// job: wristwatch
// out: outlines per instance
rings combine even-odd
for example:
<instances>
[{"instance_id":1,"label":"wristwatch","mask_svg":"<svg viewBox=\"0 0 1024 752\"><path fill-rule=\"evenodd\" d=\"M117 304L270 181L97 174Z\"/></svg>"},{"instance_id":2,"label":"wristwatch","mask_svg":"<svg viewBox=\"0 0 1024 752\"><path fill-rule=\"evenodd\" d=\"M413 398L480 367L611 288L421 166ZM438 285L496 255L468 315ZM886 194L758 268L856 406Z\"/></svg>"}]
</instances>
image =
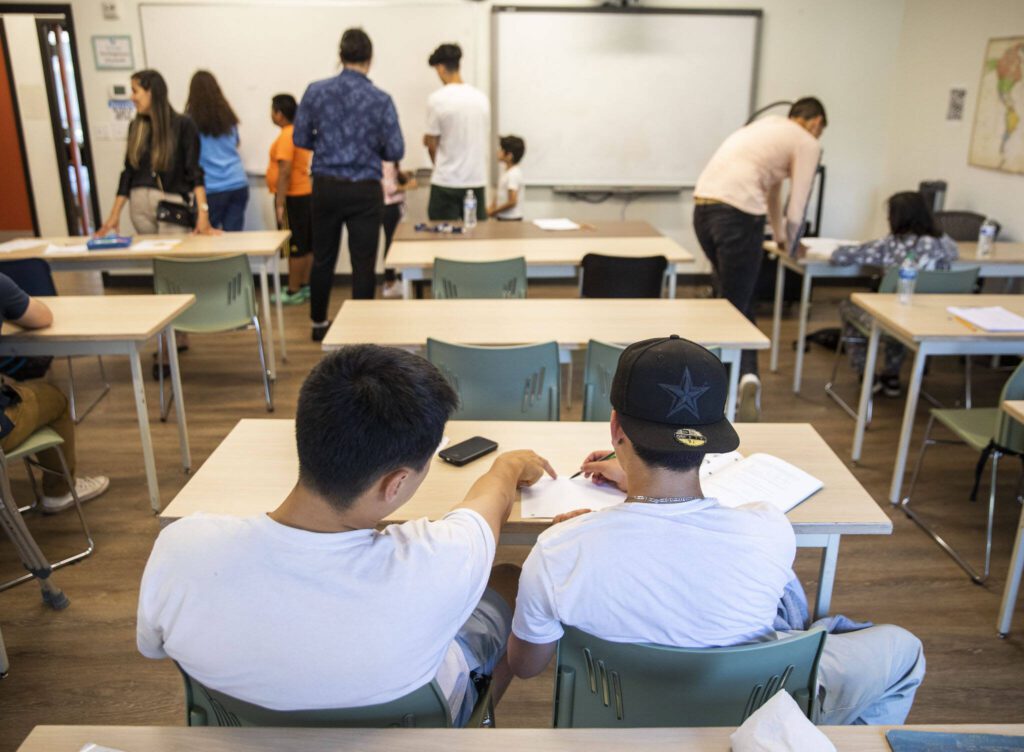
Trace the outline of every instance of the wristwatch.
<instances>
[{"instance_id":1,"label":"wristwatch","mask_svg":"<svg viewBox=\"0 0 1024 752\"><path fill-rule=\"evenodd\" d=\"M200 210L208 213L209 211L209 204L207 203L202 203L198 205Z\"/></svg>"}]
</instances>

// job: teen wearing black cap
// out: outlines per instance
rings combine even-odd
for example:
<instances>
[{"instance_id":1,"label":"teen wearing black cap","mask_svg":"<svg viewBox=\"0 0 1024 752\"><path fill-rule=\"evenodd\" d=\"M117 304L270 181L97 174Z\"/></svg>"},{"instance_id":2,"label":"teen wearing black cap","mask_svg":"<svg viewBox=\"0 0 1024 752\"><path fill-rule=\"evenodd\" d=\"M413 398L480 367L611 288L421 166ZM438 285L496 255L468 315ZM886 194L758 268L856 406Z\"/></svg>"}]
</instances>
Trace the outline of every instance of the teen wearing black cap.
<instances>
[{"instance_id":1,"label":"teen wearing black cap","mask_svg":"<svg viewBox=\"0 0 1024 752\"><path fill-rule=\"evenodd\" d=\"M699 345L674 336L635 343L623 352L612 384L611 436L616 458L602 461L608 450L592 452L582 469L597 482L614 484L626 494L623 503L597 512L577 511L541 535L523 566L508 652L511 670L522 679L541 673L551 660L566 623L607 640L699 648L734 645L777 637L773 625L782 592L794 577L795 537L787 517L771 504L753 503L737 508L724 507L702 493L698 469L706 453L735 450L740 440L724 414L728 391L727 371L714 355ZM898 627L880 626L828 637L819 667L819 723L903 723L924 673L924 658L918 638Z\"/></svg>"}]
</instances>

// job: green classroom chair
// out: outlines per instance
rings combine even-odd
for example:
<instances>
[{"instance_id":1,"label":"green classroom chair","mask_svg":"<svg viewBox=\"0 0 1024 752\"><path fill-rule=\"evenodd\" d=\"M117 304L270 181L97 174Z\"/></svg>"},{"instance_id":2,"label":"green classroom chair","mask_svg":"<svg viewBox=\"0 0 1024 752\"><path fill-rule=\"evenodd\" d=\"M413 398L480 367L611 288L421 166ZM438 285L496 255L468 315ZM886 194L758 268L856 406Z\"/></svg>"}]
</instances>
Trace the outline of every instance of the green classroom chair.
<instances>
[{"instance_id":1,"label":"green classroom chair","mask_svg":"<svg viewBox=\"0 0 1024 752\"><path fill-rule=\"evenodd\" d=\"M38 468L42 473L61 474L71 491L73 501L86 542L86 547L82 550L56 562L49 563L52 570L75 563L90 556L95 549L95 544L87 524L75 487L75 480L69 472L62 449L63 439L52 428L44 427L35 432L13 450L6 452L0 451L0 463L4 467L0 472L6 473L6 468L12 463L22 460L25 464L34 498L33 504L18 507L18 512L23 513L37 507L41 498L32 468ZM59 457L63 472L57 473L39 464L35 458L38 453L51 449L55 450ZM29 573L0 584L0 592L32 579L34 575ZM9 484L5 483L0 485L9 489Z\"/></svg>"},{"instance_id":2,"label":"green classroom chair","mask_svg":"<svg viewBox=\"0 0 1024 752\"><path fill-rule=\"evenodd\" d=\"M781 639L731 647L704 649L686 649L644 644L608 642L567 625L557 650L555 682L554 728L673 727L738 726L778 691L786 689L810 720L814 720L818 666L827 633L821 628Z\"/></svg>"},{"instance_id":3,"label":"green classroom chair","mask_svg":"<svg viewBox=\"0 0 1024 752\"><path fill-rule=\"evenodd\" d=\"M932 409L920 451L916 461L908 493L901 503L902 508L909 518L923 530L978 584L982 584L989 578L990 570L998 464L1003 456L1024 456L1024 426L1014 420L999 407L1003 401L1024 399L1024 363L1020 364L1006 382L995 407L950 409ZM927 448L935 444L964 444L980 454L969 499L975 502L985 466L991 458L991 469L986 531L986 541L983 573L979 575L954 548L932 529L910 505ZM955 439L932 439L931 434L935 423L940 423L955 435Z\"/></svg>"},{"instance_id":4,"label":"green classroom chair","mask_svg":"<svg viewBox=\"0 0 1024 752\"><path fill-rule=\"evenodd\" d=\"M525 298L527 289L526 264L524 257L488 262L466 262L440 258L435 259L433 270L432 294L435 299L462 299Z\"/></svg>"},{"instance_id":5,"label":"green classroom chair","mask_svg":"<svg viewBox=\"0 0 1024 752\"><path fill-rule=\"evenodd\" d=\"M584 394L582 412L582 421L606 422L610 419L611 411L610 395L612 380L616 371L619 358L625 347L590 339L587 348L583 384Z\"/></svg>"},{"instance_id":6,"label":"green classroom chair","mask_svg":"<svg viewBox=\"0 0 1024 752\"><path fill-rule=\"evenodd\" d=\"M557 343L551 342L524 346L502 347L483 347L460 345L427 338L427 359L442 372L459 396L459 407L453 418L460 420L500 420L553 421L559 419L559 353Z\"/></svg>"},{"instance_id":7,"label":"green classroom chair","mask_svg":"<svg viewBox=\"0 0 1024 752\"><path fill-rule=\"evenodd\" d=\"M180 314L174 321L174 330L192 333L212 333L236 330L253 327L256 333L257 347L263 382L267 412L273 412L273 401L270 376L266 363L263 338L255 298L252 274L247 256L242 254L228 257L200 259L156 258L153 263L154 289L157 294L195 294L196 303ZM161 405L161 420L166 420L170 405L169 399L165 405L161 349L159 364Z\"/></svg>"},{"instance_id":8,"label":"green classroom chair","mask_svg":"<svg viewBox=\"0 0 1024 752\"><path fill-rule=\"evenodd\" d=\"M915 286L915 294L968 294L974 292L980 270L976 267L962 269L945 271L931 270L920 271ZM855 421L858 416L856 408L848 403L835 389L845 344L856 343L866 344L870 335L870 330L864 328L856 321L845 322L850 323L859 334L849 337L843 337L841 328L834 356L831 375L824 388L826 394L834 401ZM878 292L888 294L896 293L899 268L893 267L886 271L879 285ZM969 356L965 361L965 403L968 408L971 404L971 364ZM873 395L868 403L865 424L870 425L873 412ZM937 404L931 396L923 395L930 401ZM880 349L885 345L879 344Z\"/></svg>"},{"instance_id":9,"label":"green classroom chair","mask_svg":"<svg viewBox=\"0 0 1024 752\"><path fill-rule=\"evenodd\" d=\"M452 721L449 704L436 679L405 696L389 702L359 707L281 711L246 702L205 686L190 676L175 662L184 679L186 706L186 721L188 726L238 727L375 728L401 727L452 728ZM492 697L489 687L480 695L466 728L494 727L494 718Z\"/></svg>"}]
</instances>

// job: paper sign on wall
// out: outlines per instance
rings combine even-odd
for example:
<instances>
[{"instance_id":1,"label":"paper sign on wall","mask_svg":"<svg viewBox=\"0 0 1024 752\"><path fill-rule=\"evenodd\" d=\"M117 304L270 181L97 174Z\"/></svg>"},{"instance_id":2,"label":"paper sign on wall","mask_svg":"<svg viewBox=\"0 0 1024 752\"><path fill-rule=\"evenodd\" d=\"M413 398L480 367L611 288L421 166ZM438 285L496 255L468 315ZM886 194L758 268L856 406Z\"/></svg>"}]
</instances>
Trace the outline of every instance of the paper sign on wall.
<instances>
[{"instance_id":1,"label":"paper sign on wall","mask_svg":"<svg viewBox=\"0 0 1024 752\"><path fill-rule=\"evenodd\" d=\"M132 48L131 37L127 35L113 35L109 36L91 36L94 55L95 67L99 70L133 70L135 66Z\"/></svg>"}]
</instances>

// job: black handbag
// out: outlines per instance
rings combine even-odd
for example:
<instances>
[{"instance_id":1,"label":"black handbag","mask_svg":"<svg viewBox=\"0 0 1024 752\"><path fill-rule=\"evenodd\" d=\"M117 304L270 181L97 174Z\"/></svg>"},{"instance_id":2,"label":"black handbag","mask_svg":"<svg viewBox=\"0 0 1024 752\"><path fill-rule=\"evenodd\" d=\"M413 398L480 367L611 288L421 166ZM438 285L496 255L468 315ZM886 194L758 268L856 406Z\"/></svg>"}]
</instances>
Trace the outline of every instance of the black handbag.
<instances>
[{"instance_id":1,"label":"black handbag","mask_svg":"<svg viewBox=\"0 0 1024 752\"><path fill-rule=\"evenodd\" d=\"M187 228L194 229L197 223L198 213L190 197L182 197L189 203L182 203L166 200L161 200L157 203L156 214L157 221ZM157 174L158 187L163 191L162 181Z\"/></svg>"}]
</instances>

